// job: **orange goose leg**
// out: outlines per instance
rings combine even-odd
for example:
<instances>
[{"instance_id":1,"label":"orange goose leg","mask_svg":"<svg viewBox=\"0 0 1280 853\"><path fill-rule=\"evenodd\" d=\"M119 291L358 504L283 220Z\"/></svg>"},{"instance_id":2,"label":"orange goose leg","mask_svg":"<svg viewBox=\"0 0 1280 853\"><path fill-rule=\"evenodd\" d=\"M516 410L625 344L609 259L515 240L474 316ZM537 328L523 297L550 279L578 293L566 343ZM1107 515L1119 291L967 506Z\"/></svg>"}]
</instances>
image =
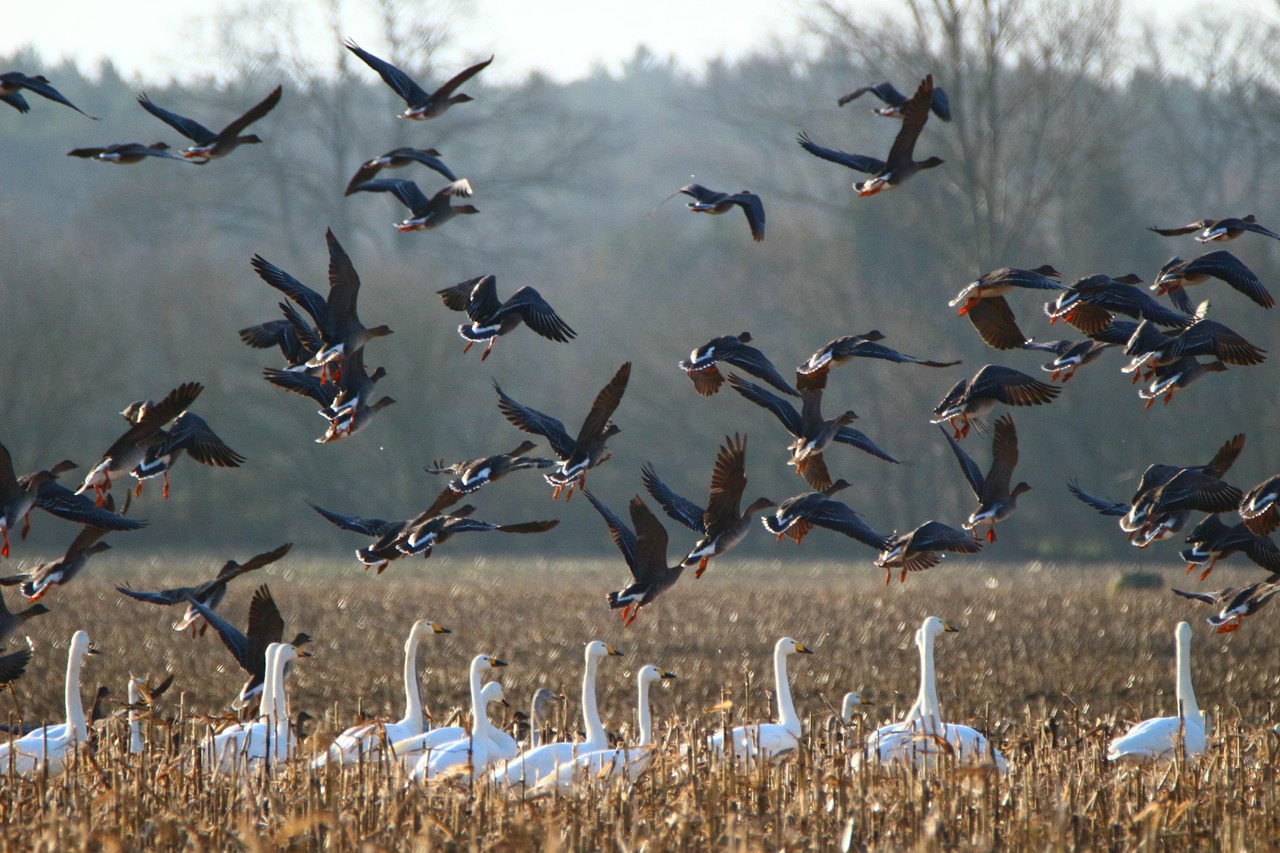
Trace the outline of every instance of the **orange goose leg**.
<instances>
[{"instance_id":1,"label":"orange goose leg","mask_svg":"<svg viewBox=\"0 0 1280 853\"><path fill-rule=\"evenodd\" d=\"M489 343L481 357L481 361L486 360L489 356L495 343L497 338L495 337L490 339Z\"/></svg>"},{"instance_id":2,"label":"orange goose leg","mask_svg":"<svg viewBox=\"0 0 1280 853\"><path fill-rule=\"evenodd\" d=\"M475 341L469 341L464 348L463 353L464 355L468 353L473 346Z\"/></svg>"},{"instance_id":3,"label":"orange goose leg","mask_svg":"<svg viewBox=\"0 0 1280 853\"><path fill-rule=\"evenodd\" d=\"M0 529L0 532L3 536L3 547L0 551L0 556L7 558L9 555L9 543L8 530L7 527Z\"/></svg>"},{"instance_id":4,"label":"orange goose leg","mask_svg":"<svg viewBox=\"0 0 1280 853\"><path fill-rule=\"evenodd\" d=\"M699 566L695 573L695 579L700 578L707 568L709 561L709 557L702 557L699 562Z\"/></svg>"},{"instance_id":5,"label":"orange goose leg","mask_svg":"<svg viewBox=\"0 0 1280 853\"><path fill-rule=\"evenodd\" d=\"M30 512L24 515L24 522L20 537L25 540L30 530L30 522L29 520ZM6 542L7 540L7 530L6 532Z\"/></svg>"}]
</instances>

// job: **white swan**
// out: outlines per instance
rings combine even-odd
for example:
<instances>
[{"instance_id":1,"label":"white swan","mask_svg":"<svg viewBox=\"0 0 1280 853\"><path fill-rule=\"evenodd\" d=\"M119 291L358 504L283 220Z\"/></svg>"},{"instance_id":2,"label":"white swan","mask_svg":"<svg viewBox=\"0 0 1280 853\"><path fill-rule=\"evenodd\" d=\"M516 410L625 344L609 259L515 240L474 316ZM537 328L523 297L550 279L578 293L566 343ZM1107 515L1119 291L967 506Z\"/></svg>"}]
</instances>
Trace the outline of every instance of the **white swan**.
<instances>
[{"instance_id":1,"label":"white swan","mask_svg":"<svg viewBox=\"0 0 1280 853\"><path fill-rule=\"evenodd\" d=\"M920 653L920 683L917 699L901 722L880 727L867 738L865 754L853 757L855 768L864 760L877 760L886 770L896 764L914 764L918 767L937 766L948 756L961 766L981 766L992 762L999 773L1008 773L1008 765L1003 756L991 746L983 734L972 727L943 722L937 694L934 655L935 639L939 634L958 631L936 616L927 617L914 637Z\"/></svg>"},{"instance_id":2,"label":"white swan","mask_svg":"<svg viewBox=\"0 0 1280 853\"><path fill-rule=\"evenodd\" d=\"M392 723L366 723L349 728L339 735L324 754L315 759L311 767L319 768L333 761L345 765L356 763L362 755L368 758L376 756L384 742L392 744L422 733L425 728L417 670L418 649L421 639L426 635L451 633L448 629L426 619L414 623L406 640L403 672L405 703L405 713L401 719Z\"/></svg>"},{"instance_id":3,"label":"white swan","mask_svg":"<svg viewBox=\"0 0 1280 853\"><path fill-rule=\"evenodd\" d=\"M1172 760L1181 739L1183 743L1185 756L1188 760L1203 754L1206 749L1206 729L1204 715L1199 709L1193 688L1190 663L1191 629L1187 622L1179 622L1175 629L1176 647L1176 692L1178 716L1147 719L1136 724L1125 734L1112 740L1107 751L1107 760L1143 763Z\"/></svg>"},{"instance_id":4,"label":"white swan","mask_svg":"<svg viewBox=\"0 0 1280 853\"><path fill-rule=\"evenodd\" d=\"M794 707L787 671L787 657L793 653L812 654L811 650L788 636L777 641L774 650L775 687L779 718L777 723L747 725L734 728L731 733L733 756L749 759L779 760L789 755L797 748L801 732L801 721ZM712 752L722 756L725 751L725 740L723 731L709 737L707 743Z\"/></svg>"},{"instance_id":5,"label":"white swan","mask_svg":"<svg viewBox=\"0 0 1280 853\"><path fill-rule=\"evenodd\" d=\"M845 694L842 700L840 715L840 722L847 724L852 722L856 707L862 706L873 706L875 703L854 690Z\"/></svg>"},{"instance_id":6,"label":"white swan","mask_svg":"<svg viewBox=\"0 0 1280 853\"><path fill-rule=\"evenodd\" d=\"M608 656L620 656L621 652L601 641L592 641L584 651L585 669L582 684L582 705L586 739L581 742L555 742L530 749L499 766L492 772L492 781L501 787L532 786L545 775L570 762L578 755L601 750L608 746L606 733L599 716L595 687L597 667L600 660Z\"/></svg>"},{"instance_id":7,"label":"white swan","mask_svg":"<svg viewBox=\"0 0 1280 853\"><path fill-rule=\"evenodd\" d=\"M220 772L230 772L240 765L266 760L270 764L286 761L293 756L297 746L296 737L289 725L288 701L284 683L284 676L289 664L301 657L309 657L310 653L287 643L269 645L266 653L267 675L260 706L268 710L256 723L227 727L215 737L206 757L211 758Z\"/></svg>"},{"instance_id":8,"label":"white swan","mask_svg":"<svg viewBox=\"0 0 1280 853\"><path fill-rule=\"evenodd\" d=\"M469 737L469 730L462 726L441 726L391 744L391 753L406 771L411 770L424 753L435 750L461 739ZM481 691L481 701L484 706L496 701L505 702L501 685L496 682L489 682L484 685Z\"/></svg>"},{"instance_id":9,"label":"white swan","mask_svg":"<svg viewBox=\"0 0 1280 853\"><path fill-rule=\"evenodd\" d=\"M411 772L410 779L416 783L448 776L465 777L468 781L482 775L494 759L491 743L496 730L487 718L487 703L482 695L481 675L495 667L507 666L505 662L488 655L478 655L472 661L469 672L472 719L469 736L423 754Z\"/></svg>"},{"instance_id":10,"label":"white swan","mask_svg":"<svg viewBox=\"0 0 1280 853\"><path fill-rule=\"evenodd\" d=\"M24 736L0 746L0 774L10 772L31 777L46 767L50 775L61 773L71 761L79 745L87 742L87 728L80 692L80 673L85 655L99 653L92 645L88 634L81 629L73 634L69 648L65 682L65 711L67 722L36 729Z\"/></svg>"},{"instance_id":11,"label":"white swan","mask_svg":"<svg viewBox=\"0 0 1280 853\"><path fill-rule=\"evenodd\" d=\"M142 707L143 697L140 687L146 680L130 674L127 691L129 707L128 722L130 735L129 750L130 754L141 754L144 750L144 744L141 733Z\"/></svg>"},{"instance_id":12,"label":"white swan","mask_svg":"<svg viewBox=\"0 0 1280 853\"><path fill-rule=\"evenodd\" d=\"M651 762L654 751L649 697L650 685L659 680L676 678L673 673L661 671L656 666L646 665L637 673L638 699L639 739L636 747L611 749L579 755L573 761L540 779L533 790L537 792L554 790L566 794L577 787L619 779L633 782L646 772Z\"/></svg>"}]
</instances>

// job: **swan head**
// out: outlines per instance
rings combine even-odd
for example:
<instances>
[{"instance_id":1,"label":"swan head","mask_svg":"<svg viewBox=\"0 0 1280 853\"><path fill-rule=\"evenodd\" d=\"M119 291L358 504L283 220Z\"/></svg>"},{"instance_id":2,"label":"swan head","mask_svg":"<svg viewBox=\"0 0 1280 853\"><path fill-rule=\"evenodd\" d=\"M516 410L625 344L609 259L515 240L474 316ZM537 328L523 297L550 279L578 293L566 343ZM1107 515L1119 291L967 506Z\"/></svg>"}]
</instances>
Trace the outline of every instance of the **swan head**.
<instances>
[{"instance_id":1,"label":"swan head","mask_svg":"<svg viewBox=\"0 0 1280 853\"><path fill-rule=\"evenodd\" d=\"M917 642L925 636L937 636L943 633L949 633L958 632L959 629L951 625L940 618L935 616L929 616L923 623L920 630L917 634Z\"/></svg>"},{"instance_id":2,"label":"swan head","mask_svg":"<svg viewBox=\"0 0 1280 853\"><path fill-rule=\"evenodd\" d=\"M617 650L610 645L601 641L593 641L587 645L585 652L585 657L587 661L598 659L609 656L623 656L622 652Z\"/></svg>"},{"instance_id":3,"label":"swan head","mask_svg":"<svg viewBox=\"0 0 1280 853\"><path fill-rule=\"evenodd\" d=\"M500 667L509 666L506 662L490 655L481 654L476 656L472 662L472 669L478 672Z\"/></svg>"},{"instance_id":4,"label":"swan head","mask_svg":"<svg viewBox=\"0 0 1280 853\"><path fill-rule=\"evenodd\" d=\"M854 709L859 706L871 706L875 703L854 690L845 694L843 698L840 716L842 721L846 723L851 721L854 713Z\"/></svg>"},{"instance_id":5,"label":"swan head","mask_svg":"<svg viewBox=\"0 0 1280 853\"><path fill-rule=\"evenodd\" d=\"M447 634L451 633L450 629L444 627L432 621L425 619L416 621L411 629L410 635L410 639L421 637L431 634Z\"/></svg>"},{"instance_id":6,"label":"swan head","mask_svg":"<svg viewBox=\"0 0 1280 853\"><path fill-rule=\"evenodd\" d=\"M813 654L812 650L790 637L784 637L777 641L775 647L775 651L786 655L790 655L795 653L808 654Z\"/></svg>"},{"instance_id":7,"label":"swan head","mask_svg":"<svg viewBox=\"0 0 1280 853\"><path fill-rule=\"evenodd\" d=\"M286 664L298 659L313 656L311 652L302 649L290 643L280 643L277 652L279 661Z\"/></svg>"},{"instance_id":8,"label":"swan head","mask_svg":"<svg viewBox=\"0 0 1280 853\"><path fill-rule=\"evenodd\" d=\"M505 707L511 707L506 700L502 685L497 682L488 682L483 687L481 691L481 697L482 703L486 706L491 703L497 703Z\"/></svg>"},{"instance_id":9,"label":"swan head","mask_svg":"<svg viewBox=\"0 0 1280 853\"><path fill-rule=\"evenodd\" d=\"M674 679L678 677L672 672L661 670L653 665L646 665L640 669L637 675L637 681L641 684L646 684L665 679Z\"/></svg>"},{"instance_id":10,"label":"swan head","mask_svg":"<svg viewBox=\"0 0 1280 853\"><path fill-rule=\"evenodd\" d=\"M1188 648L1192 637L1192 629L1188 622L1183 621L1178 623L1175 629L1175 638L1177 643Z\"/></svg>"},{"instance_id":11,"label":"swan head","mask_svg":"<svg viewBox=\"0 0 1280 853\"><path fill-rule=\"evenodd\" d=\"M69 652L72 656L82 657L86 654L91 655L102 653L91 643L88 633L82 630L78 630L72 636Z\"/></svg>"}]
</instances>

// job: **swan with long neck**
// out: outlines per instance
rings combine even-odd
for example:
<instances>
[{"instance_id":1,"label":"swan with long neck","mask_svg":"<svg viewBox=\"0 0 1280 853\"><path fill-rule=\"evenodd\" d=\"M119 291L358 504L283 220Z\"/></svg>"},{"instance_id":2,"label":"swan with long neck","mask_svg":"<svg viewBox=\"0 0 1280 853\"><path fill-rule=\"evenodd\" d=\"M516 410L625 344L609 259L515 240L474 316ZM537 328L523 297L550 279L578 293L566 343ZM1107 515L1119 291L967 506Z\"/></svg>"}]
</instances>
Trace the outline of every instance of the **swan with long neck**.
<instances>
[{"instance_id":1,"label":"swan with long neck","mask_svg":"<svg viewBox=\"0 0 1280 853\"><path fill-rule=\"evenodd\" d=\"M215 736L206 757L222 772L231 772L239 765L265 760L272 764L288 760L296 749L296 737L288 724L288 704L284 681L289 664L301 657L309 657L310 653L288 643L269 644L265 654L267 670L260 706L265 712L255 723L229 726Z\"/></svg>"},{"instance_id":2,"label":"swan with long neck","mask_svg":"<svg viewBox=\"0 0 1280 853\"><path fill-rule=\"evenodd\" d=\"M453 725L433 728L425 732L391 743L391 753L406 771L411 771L421 757L426 753L437 750L455 741L469 737L469 728ZM489 682L484 685L481 691L482 704L486 706L493 702L505 702L501 685L496 682Z\"/></svg>"},{"instance_id":3,"label":"swan with long neck","mask_svg":"<svg viewBox=\"0 0 1280 853\"><path fill-rule=\"evenodd\" d=\"M854 757L855 766L864 760L878 761L881 767L890 768L899 764L914 764L918 767L937 765L948 755L960 766L985 766L991 761L1000 774L1008 773L1008 765L1003 756L991 746L983 734L972 727L944 722L937 694L934 658L934 640L938 635L958 630L936 616L927 617L914 637L920 653L920 686L916 701L901 722L883 726L868 736L865 753Z\"/></svg>"},{"instance_id":4,"label":"swan with long neck","mask_svg":"<svg viewBox=\"0 0 1280 853\"><path fill-rule=\"evenodd\" d=\"M141 722L143 715L141 710L143 698L140 686L145 680L131 674L129 678L127 693L129 705L128 722L130 735L129 750L131 754L141 754L144 750L144 744L141 733Z\"/></svg>"},{"instance_id":5,"label":"swan with long neck","mask_svg":"<svg viewBox=\"0 0 1280 853\"><path fill-rule=\"evenodd\" d=\"M606 732L600 719L596 699L596 674L599 661L608 656L621 656L622 653L602 641L592 641L584 651L585 667L582 685L583 718L586 737L582 742L552 742L526 751L496 768L492 774L492 779L498 786L509 787L523 786L531 787L544 776L573 761L576 756L605 749L608 745Z\"/></svg>"},{"instance_id":6,"label":"swan with long neck","mask_svg":"<svg viewBox=\"0 0 1280 853\"><path fill-rule=\"evenodd\" d=\"M450 630L426 619L414 623L405 644L405 653L403 670L405 709L403 717L396 722L380 723L365 723L349 728L340 734L324 755L317 758L311 766L319 768L332 761L346 765L356 763L362 755L370 758L380 751L383 743L393 744L423 733L425 728L417 670L418 649L422 638L429 635L448 634Z\"/></svg>"},{"instance_id":7,"label":"swan with long neck","mask_svg":"<svg viewBox=\"0 0 1280 853\"><path fill-rule=\"evenodd\" d=\"M786 757L797 748L801 732L801 721L794 707L787 671L787 658L793 653L812 654L811 650L792 638L784 637L777 641L774 648L775 693L778 707L778 722L735 727L731 732L732 753L736 757L751 760L778 760ZM724 731L709 737L707 743L713 753L723 756L726 748Z\"/></svg>"},{"instance_id":8,"label":"swan with long neck","mask_svg":"<svg viewBox=\"0 0 1280 853\"><path fill-rule=\"evenodd\" d=\"M660 680L677 678L675 674L660 670L655 666L646 664L637 674L639 739L636 747L608 749L580 755L571 762L539 780L533 789L534 793L553 790L563 793L592 784L604 784L616 779L624 779L628 782L633 782L646 772L651 762L654 750L649 696L651 684Z\"/></svg>"},{"instance_id":9,"label":"swan with long neck","mask_svg":"<svg viewBox=\"0 0 1280 853\"><path fill-rule=\"evenodd\" d=\"M1107 754L1108 760L1141 763L1172 761L1181 741L1185 758L1189 760L1204 753L1207 745L1205 718L1198 706L1193 687L1190 663L1191 627L1187 622L1179 622L1175 630L1176 648L1176 689L1177 707L1175 716L1147 719L1136 724L1123 735L1111 741Z\"/></svg>"},{"instance_id":10,"label":"swan with long neck","mask_svg":"<svg viewBox=\"0 0 1280 853\"><path fill-rule=\"evenodd\" d=\"M0 746L0 774L11 771L19 775L31 776L46 768L51 775L61 773L70 762L79 745L87 742L87 726L80 693L80 679L84 656L99 653L92 645L88 634L80 629L73 634L69 648L64 691L66 723L47 726L34 730L23 737Z\"/></svg>"},{"instance_id":11,"label":"swan with long neck","mask_svg":"<svg viewBox=\"0 0 1280 853\"><path fill-rule=\"evenodd\" d=\"M473 659L470 669L470 689L472 718L469 736L424 753L412 770L410 777L413 782L429 781L443 776L464 775L468 781L482 775L496 758L491 746L496 730L487 718L487 703L484 698L481 681L482 674L496 667L505 667L507 663L489 655L479 655ZM495 696L501 696L500 686Z\"/></svg>"}]
</instances>

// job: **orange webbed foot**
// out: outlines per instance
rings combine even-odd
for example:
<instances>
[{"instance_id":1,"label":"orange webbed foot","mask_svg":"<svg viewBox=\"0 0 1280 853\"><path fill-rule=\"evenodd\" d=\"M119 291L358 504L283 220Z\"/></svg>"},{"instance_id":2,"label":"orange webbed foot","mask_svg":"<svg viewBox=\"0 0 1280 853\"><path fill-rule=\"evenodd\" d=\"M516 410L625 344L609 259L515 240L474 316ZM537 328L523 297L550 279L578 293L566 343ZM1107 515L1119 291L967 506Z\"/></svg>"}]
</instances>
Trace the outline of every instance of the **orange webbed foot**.
<instances>
[{"instance_id":1,"label":"orange webbed foot","mask_svg":"<svg viewBox=\"0 0 1280 853\"><path fill-rule=\"evenodd\" d=\"M986 535L986 539L988 543L996 542L996 536L994 528L994 524L988 531Z\"/></svg>"},{"instance_id":2,"label":"orange webbed foot","mask_svg":"<svg viewBox=\"0 0 1280 853\"><path fill-rule=\"evenodd\" d=\"M163 475L163 480L164 484L163 489L163 499L167 500L169 496L169 478L166 470Z\"/></svg>"},{"instance_id":3,"label":"orange webbed foot","mask_svg":"<svg viewBox=\"0 0 1280 853\"><path fill-rule=\"evenodd\" d=\"M698 568L695 572L695 579L700 578L707 569L709 561L709 557L704 557L700 559Z\"/></svg>"}]
</instances>

